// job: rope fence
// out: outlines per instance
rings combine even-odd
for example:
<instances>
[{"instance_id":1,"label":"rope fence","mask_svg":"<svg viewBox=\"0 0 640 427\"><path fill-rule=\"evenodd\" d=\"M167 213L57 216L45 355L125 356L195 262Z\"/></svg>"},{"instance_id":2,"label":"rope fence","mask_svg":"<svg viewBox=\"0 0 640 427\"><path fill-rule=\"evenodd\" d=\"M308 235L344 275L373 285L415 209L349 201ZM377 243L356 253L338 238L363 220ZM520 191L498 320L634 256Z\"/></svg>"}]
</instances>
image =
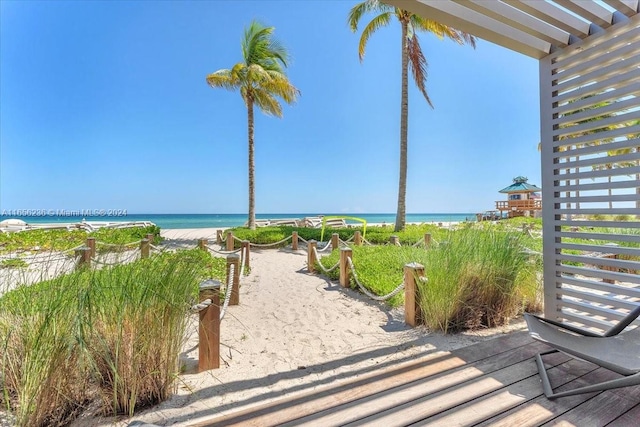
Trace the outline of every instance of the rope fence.
<instances>
[{"instance_id":1,"label":"rope fence","mask_svg":"<svg viewBox=\"0 0 640 427\"><path fill-rule=\"evenodd\" d=\"M389 299L393 297L399 293L404 290L404 282L400 284L391 292L385 295L381 296L376 295L372 293L360 282L354 265L352 261L351 257L347 257L348 264L352 274L355 282L363 293L374 300L379 301L384 301Z\"/></svg>"},{"instance_id":2,"label":"rope fence","mask_svg":"<svg viewBox=\"0 0 640 427\"><path fill-rule=\"evenodd\" d=\"M340 263L339 261L332 267L328 269L324 267L322 263L318 254L318 252L315 246L313 246L312 249L314 253L315 257L315 258L318 262L319 267L320 265L321 270L325 272L325 273L329 273L333 271L337 268L339 267Z\"/></svg>"}]
</instances>

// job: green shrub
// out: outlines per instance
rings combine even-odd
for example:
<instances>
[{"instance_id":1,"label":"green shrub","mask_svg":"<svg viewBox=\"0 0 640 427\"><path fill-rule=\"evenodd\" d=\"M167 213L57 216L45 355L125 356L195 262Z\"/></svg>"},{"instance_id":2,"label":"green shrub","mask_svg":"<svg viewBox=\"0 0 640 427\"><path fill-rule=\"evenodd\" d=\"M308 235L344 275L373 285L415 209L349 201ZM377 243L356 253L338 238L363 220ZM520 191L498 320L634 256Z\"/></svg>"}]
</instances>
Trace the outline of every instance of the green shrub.
<instances>
[{"instance_id":1,"label":"green shrub","mask_svg":"<svg viewBox=\"0 0 640 427\"><path fill-rule=\"evenodd\" d=\"M0 297L0 378L1 402L15 413L19 426L63 425L69 422L88 401L99 397L107 413L133 414L133 410L165 400L175 388L174 380L179 371L177 363L190 306L196 300L199 282L208 277L224 279L226 261L221 258L212 258L206 251L191 250L174 253L166 253L132 263L98 270L84 269L52 280L18 288Z\"/></svg>"},{"instance_id":2,"label":"green shrub","mask_svg":"<svg viewBox=\"0 0 640 427\"><path fill-rule=\"evenodd\" d=\"M508 233L492 229L480 230L469 228L450 233L448 244L437 246L427 252L425 264L425 273L429 282L420 284L420 303L425 321L429 328L447 331L455 331L485 327L493 327L502 325L525 308L537 310L540 304L537 274L541 267L540 263L522 252L523 234L515 232Z\"/></svg>"},{"instance_id":3,"label":"green shrub","mask_svg":"<svg viewBox=\"0 0 640 427\"><path fill-rule=\"evenodd\" d=\"M110 244L121 245L141 240L148 234L155 234L154 244L161 243L160 228L156 226L140 227L116 229L102 228L90 233L82 230L65 230L61 229L43 230L38 229L9 233L0 233L0 253L7 253L19 251L63 251L84 244L88 237L95 237L97 241Z\"/></svg>"},{"instance_id":4,"label":"green shrub","mask_svg":"<svg viewBox=\"0 0 640 427\"><path fill-rule=\"evenodd\" d=\"M448 231L444 238L427 250L419 247L377 246L352 247L354 264L360 281L367 289L378 295L389 294L403 279L403 266L411 262L417 262L425 266L425 275L429 281L419 283L421 311L426 324L431 330L454 331L503 325L512 317L524 310L539 311L541 304L538 274L541 270L541 258L523 254L523 243L528 241L529 237L520 232L505 232L493 228L483 229L467 226L457 230ZM318 261L326 268L332 267L339 260L339 251L334 251ZM390 299L390 305L402 304L403 293ZM339 275L338 269L328 274L331 279L337 279ZM352 277L351 286L356 286Z\"/></svg>"}]
</instances>

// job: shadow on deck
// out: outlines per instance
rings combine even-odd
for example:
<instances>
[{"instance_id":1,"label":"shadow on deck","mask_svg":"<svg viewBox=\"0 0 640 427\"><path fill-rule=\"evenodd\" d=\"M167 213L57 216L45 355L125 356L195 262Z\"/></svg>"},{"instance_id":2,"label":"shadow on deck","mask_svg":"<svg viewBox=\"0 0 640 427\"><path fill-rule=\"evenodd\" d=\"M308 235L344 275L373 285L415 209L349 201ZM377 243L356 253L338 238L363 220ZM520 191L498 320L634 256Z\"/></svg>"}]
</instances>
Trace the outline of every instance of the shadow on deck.
<instances>
[{"instance_id":1,"label":"shadow on deck","mask_svg":"<svg viewBox=\"0 0 640 427\"><path fill-rule=\"evenodd\" d=\"M295 393L239 411L202 418L191 426L270 426L274 425L297 426L335 426L380 425L386 427L416 425L443 426L533 426L557 424L580 426L638 426L640 422L640 386L549 400L543 394L534 358L534 354L549 349L545 345L531 340L526 332L517 332L450 352L438 352L314 389ZM560 352L546 357L553 387L560 389L573 388L597 381L613 378L616 374L589 363L573 359Z\"/></svg>"}]
</instances>

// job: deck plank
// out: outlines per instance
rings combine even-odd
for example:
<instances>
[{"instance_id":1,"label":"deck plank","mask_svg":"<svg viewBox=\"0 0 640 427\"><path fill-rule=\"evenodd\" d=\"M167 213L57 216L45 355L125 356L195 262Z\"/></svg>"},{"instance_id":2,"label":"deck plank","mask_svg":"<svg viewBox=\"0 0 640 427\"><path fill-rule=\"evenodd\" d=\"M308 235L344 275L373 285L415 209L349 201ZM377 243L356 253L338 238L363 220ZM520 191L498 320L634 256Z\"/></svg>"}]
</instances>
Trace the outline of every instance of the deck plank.
<instances>
[{"instance_id":1,"label":"deck plank","mask_svg":"<svg viewBox=\"0 0 640 427\"><path fill-rule=\"evenodd\" d=\"M474 425L488 420L499 414L524 406L529 402L542 396L543 392L540 384L539 375L534 375L509 385L501 389L475 399L446 412L419 422L415 425L443 426L462 425ZM549 369L549 373L555 377L558 385L562 385L559 378L568 383L595 369L595 367L586 365L582 362L574 359L570 359L565 362ZM535 366L534 359L527 361ZM518 425L519 427L524 424L507 424L511 426ZM539 425L537 422L530 425Z\"/></svg>"},{"instance_id":2,"label":"deck plank","mask_svg":"<svg viewBox=\"0 0 640 427\"><path fill-rule=\"evenodd\" d=\"M567 412L557 419L544 424L542 426L581 426L585 425L592 426L605 426L617 419L626 412L634 408L640 401L640 386L634 386L613 390L609 390L598 394L589 400ZM604 369L599 370L601 375L598 381L606 380L618 375Z\"/></svg>"},{"instance_id":3,"label":"deck plank","mask_svg":"<svg viewBox=\"0 0 640 427\"><path fill-rule=\"evenodd\" d=\"M473 380L447 389L437 393L431 393L429 389L424 389L424 396L411 402L373 415L345 425L352 426L404 426L421 421L457 407L482 396L523 380L537 375L537 369L533 360L529 359L519 363L487 373ZM568 360L567 356L559 352L547 358L550 363L562 364Z\"/></svg>"},{"instance_id":4,"label":"deck plank","mask_svg":"<svg viewBox=\"0 0 640 427\"><path fill-rule=\"evenodd\" d=\"M606 426L611 427L637 427L640 422L640 403L639 403L627 412L623 414L618 418L614 420Z\"/></svg>"},{"instance_id":5,"label":"deck plank","mask_svg":"<svg viewBox=\"0 0 640 427\"><path fill-rule=\"evenodd\" d=\"M293 395L271 403L259 405L251 408L191 424L193 427L242 425L247 426L261 426L279 425L322 410L370 396L376 393L414 381L418 378L424 378L482 360L492 358L499 354L509 355L511 351L525 345L532 346L532 341L525 332L519 332L508 336L506 335L491 340L492 344L480 343L456 350L455 353L443 352L425 356L416 361L409 362L359 377L352 381L343 382L338 385L329 386L322 389Z\"/></svg>"},{"instance_id":6,"label":"deck plank","mask_svg":"<svg viewBox=\"0 0 640 427\"><path fill-rule=\"evenodd\" d=\"M640 386L548 400L544 395L534 357L535 353L547 350L547 346L531 339L525 332L508 335L453 351L429 354L412 361L407 361L314 390L296 393L269 403L257 404L249 408L210 418L192 425L197 427L238 425L247 426L309 426L360 425L388 427L413 425L446 426L460 425L481 427L542 426L597 426L628 427L640 425ZM557 391L575 388L612 378L619 375L590 363L574 359L562 353L553 353L544 358L553 387Z\"/></svg>"},{"instance_id":7,"label":"deck plank","mask_svg":"<svg viewBox=\"0 0 640 427\"><path fill-rule=\"evenodd\" d=\"M523 362L544 349L544 345L537 343L531 343L508 352L454 369L426 378L416 377L414 381L403 385L387 389L369 397L342 404L338 407L327 408L323 410L295 420L290 424L284 424L283 427L290 426L324 426L343 425L367 416L378 416L379 412L393 409L401 405L408 404L422 398L427 394L434 395L450 388L479 378L489 372L493 372L500 368Z\"/></svg>"},{"instance_id":8,"label":"deck plank","mask_svg":"<svg viewBox=\"0 0 640 427\"><path fill-rule=\"evenodd\" d=\"M593 397L597 392L550 400L543 394L541 384L538 380L539 396L523 404L495 416L477 425L476 427L508 427L517 426L522 427L537 426L557 418L563 414ZM590 363L572 359L553 373L557 391L563 391L593 383L593 381L601 378L602 369Z\"/></svg>"}]
</instances>

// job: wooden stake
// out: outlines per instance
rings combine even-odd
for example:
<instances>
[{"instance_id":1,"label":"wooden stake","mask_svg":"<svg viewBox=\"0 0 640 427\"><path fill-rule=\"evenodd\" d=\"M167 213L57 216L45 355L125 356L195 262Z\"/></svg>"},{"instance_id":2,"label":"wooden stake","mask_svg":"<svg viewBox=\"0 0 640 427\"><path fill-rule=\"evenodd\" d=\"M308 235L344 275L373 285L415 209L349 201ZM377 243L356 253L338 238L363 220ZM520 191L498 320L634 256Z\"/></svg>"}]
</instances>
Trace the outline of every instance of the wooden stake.
<instances>
[{"instance_id":1,"label":"wooden stake","mask_svg":"<svg viewBox=\"0 0 640 427\"><path fill-rule=\"evenodd\" d=\"M223 231L219 229L216 232L216 242L217 244L221 244L222 243L222 239Z\"/></svg>"},{"instance_id":2,"label":"wooden stake","mask_svg":"<svg viewBox=\"0 0 640 427\"><path fill-rule=\"evenodd\" d=\"M233 251L234 249L234 242L233 233L230 231L227 232L226 249L228 251Z\"/></svg>"},{"instance_id":3,"label":"wooden stake","mask_svg":"<svg viewBox=\"0 0 640 427\"><path fill-rule=\"evenodd\" d=\"M93 237L88 237L86 240L86 245L89 249L90 247L90 256L91 258L95 257L96 253L96 239Z\"/></svg>"},{"instance_id":4,"label":"wooden stake","mask_svg":"<svg viewBox=\"0 0 640 427\"><path fill-rule=\"evenodd\" d=\"M79 269L83 267L90 267L91 263L91 249L88 247L81 247L83 248L76 249L75 252L75 258L80 257L77 266L78 270Z\"/></svg>"},{"instance_id":5,"label":"wooden stake","mask_svg":"<svg viewBox=\"0 0 640 427\"><path fill-rule=\"evenodd\" d=\"M416 277L424 277L424 268L421 264L415 263L405 264L404 271L405 311L405 323L414 327L423 322L419 304L420 300L419 295L419 288L416 282Z\"/></svg>"},{"instance_id":6,"label":"wooden stake","mask_svg":"<svg viewBox=\"0 0 640 427\"><path fill-rule=\"evenodd\" d=\"M317 249L317 241L315 240L309 240L308 243L308 258L307 262L308 270L312 274L315 270L315 264L316 260L315 253L314 249Z\"/></svg>"},{"instance_id":7,"label":"wooden stake","mask_svg":"<svg viewBox=\"0 0 640 427\"><path fill-rule=\"evenodd\" d=\"M298 233L297 231L293 231L292 234L292 250L296 251L297 249L298 251Z\"/></svg>"},{"instance_id":8,"label":"wooden stake","mask_svg":"<svg viewBox=\"0 0 640 427\"><path fill-rule=\"evenodd\" d=\"M146 239L142 239L140 244L141 258L146 259L144 258L149 258L150 252L150 243L149 239L145 238Z\"/></svg>"},{"instance_id":9,"label":"wooden stake","mask_svg":"<svg viewBox=\"0 0 640 427\"><path fill-rule=\"evenodd\" d=\"M202 250L207 250L208 240L209 239L199 239L198 242L198 248Z\"/></svg>"},{"instance_id":10,"label":"wooden stake","mask_svg":"<svg viewBox=\"0 0 640 427\"><path fill-rule=\"evenodd\" d=\"M331 250L333 251L339 248L339 234L337 233L333 233L331 239L331 246L332 244Z\"/></svg>"},{"instance_id":11,"label":"wooden stake","mask_svg":"<svg viewBox=\"0 0 640 427\"><path fill-rule=\"evenodd\" d=\"M426 233L424 237L424 244L426 249L430 248L432 241L432 236L430 233Z\"/></svg>"},{"instance_id":12,"label":"wooden stake","mask_svg":"<svg viewBox=\"0 0 640 427\"><path fill-rule=\"evenodd\" d=\"M342 248L340 254L340 269L339 282L342 287L349 287L350 283L349 282L351 270L347 259L352 257L352 248Z\"/></svg>"},{"instance_id":13,"label":"wooden stake","mask_svg":"<svg viewBox=\"0 0 640 427\"><path fill-rule=\"evenodd\" d=\"M354 245L359 246L363 245L362 244L362 236L360 231L355 231L354 236Z\"/></svg>"},{"instance_id":14,"label":"wooden stake","mask_svg":"<svg viewBox=\"0 0 640 427\"><path fill-rule=\"evenodd\" d=\"M399 237L394 235L392 236L390 236L390 244L396 246L398 246L400 244Z\"/></svg>"},{"instance_id":15,"label":"wooden stake","mask_svg":"<svg viewBox=\"0 0 640 427\"><path fill-rule=\"evenodd\" d=\"M199 359L198 364L199 372L207 370L219 368L220 364L220 282L212 280L208 280L200 284L199 297L200 303L209 298L212 302L206 309L199 311Z\"/></svg>"}]
</instances>

